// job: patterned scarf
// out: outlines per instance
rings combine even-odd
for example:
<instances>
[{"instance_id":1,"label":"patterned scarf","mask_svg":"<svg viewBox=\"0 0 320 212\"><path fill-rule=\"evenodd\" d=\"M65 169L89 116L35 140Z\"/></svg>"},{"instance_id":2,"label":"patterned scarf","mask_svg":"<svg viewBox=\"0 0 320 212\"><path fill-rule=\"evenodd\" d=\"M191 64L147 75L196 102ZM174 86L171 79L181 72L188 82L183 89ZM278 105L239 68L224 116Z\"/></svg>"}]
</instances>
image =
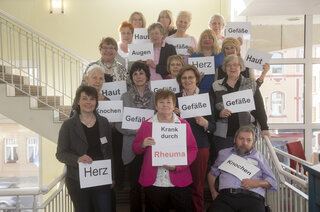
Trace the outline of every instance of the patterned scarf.
<instances>
[{"instance_id":1,"label":"patterned scarf","mask_svg":"<svg viewBox=\"0 0 320 212\"><path fill-rule=\"evenodd\" d=\"M135 105L139 108L143 109L148 108L150 107L150 103L152 96L152 92L149 87L147 83L146 82L145 88L145 92L144 90L143 96L140 96L140 95L135 86L132 86L130 90L129 89L129 93L133 100Z\"/></svg>"}]
</instances>

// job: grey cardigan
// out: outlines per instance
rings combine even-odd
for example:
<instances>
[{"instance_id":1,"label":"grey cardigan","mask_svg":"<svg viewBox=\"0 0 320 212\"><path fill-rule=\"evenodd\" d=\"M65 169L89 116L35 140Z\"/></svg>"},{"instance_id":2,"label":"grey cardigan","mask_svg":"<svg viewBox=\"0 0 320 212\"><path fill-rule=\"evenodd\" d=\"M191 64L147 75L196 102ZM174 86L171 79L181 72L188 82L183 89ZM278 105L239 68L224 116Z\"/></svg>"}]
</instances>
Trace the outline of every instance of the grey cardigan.
<instances>
[{"instance_id":1,"label":"grey cardigan","mask_svg":"<svg viewBox=\"0 0 320 212\"><path fill-rule=\"evenodd\" d=\"M79 181L78 161L77 161L79 157L87 153L88 145L86 137L78 114L75 111L74 115L63 123L59 132L58 144L57 147L56 158L61 162L66 164L67 168L67 176L75 180ZM112 147L111 128L107 119L95 113L99 128L100 138L106 137L108 143L101 144L101 149L104 159L112 159Z\"/></svg>"},{"instance_id":2,"label":"grey cardigan","mask_svg":"<svg viewBox=\"0 0 320 212\"><path fill-rule=\"evenodd\" d=\"M126 165L130 163L135 157L136 156L132 148L132 144L136 136L136 130L122 129L122 122L118 122L114 124L116 128L122 135L123 133L123 141L122 154L122 158L124 165ZM134 101L130 95L128 91L121 96L121 100L123 100L123 107L128 107L139 108L135 105ZM145 109L155 109L154 93L152 93L152 95L150 103L148 108Z\"/></svg>"}]
</instances>

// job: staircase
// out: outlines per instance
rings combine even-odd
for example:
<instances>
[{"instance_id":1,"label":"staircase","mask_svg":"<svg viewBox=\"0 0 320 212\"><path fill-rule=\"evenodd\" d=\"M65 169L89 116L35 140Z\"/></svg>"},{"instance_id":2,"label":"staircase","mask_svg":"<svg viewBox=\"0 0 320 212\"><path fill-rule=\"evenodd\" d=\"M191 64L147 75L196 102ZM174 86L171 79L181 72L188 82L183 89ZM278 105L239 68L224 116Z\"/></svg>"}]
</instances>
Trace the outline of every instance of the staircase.
<instances>
[{"instance_id":1,"label":"staircase","mask_svg":"<svg viewBox=\"0 0 320 212\"><path fill-rule=\"evenodd\" d=\"M88 62L84 59L39 33L12 17L8 14L0 10L0 94L1 98L0 103L0 113L32 130L42 136L54 142L57 142L58 134L62 122L69 116L75 92L81 81L84 71L87 66Z\"/></svg>"}]
</instances>

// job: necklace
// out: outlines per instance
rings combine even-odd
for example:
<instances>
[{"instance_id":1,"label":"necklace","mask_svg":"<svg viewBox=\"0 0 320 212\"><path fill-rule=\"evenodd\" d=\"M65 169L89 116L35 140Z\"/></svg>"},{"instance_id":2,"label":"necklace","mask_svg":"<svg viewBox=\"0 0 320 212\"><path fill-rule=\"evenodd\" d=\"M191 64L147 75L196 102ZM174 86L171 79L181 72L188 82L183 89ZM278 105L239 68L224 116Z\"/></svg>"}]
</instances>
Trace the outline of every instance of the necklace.
<instances>
[{"instance_id":1,"label":"necklace","mask_svg":"<svg viewBox=\"0 0 320 212\"><path fill-rule=\"evenodd\" d=\"M81 116L80 117L80 121L89 128L93 126L95 123L96 119L94 115L92 116L91 117L91 118L87 120L83 120L85 119Z\"/></svg>"}]
</instances>

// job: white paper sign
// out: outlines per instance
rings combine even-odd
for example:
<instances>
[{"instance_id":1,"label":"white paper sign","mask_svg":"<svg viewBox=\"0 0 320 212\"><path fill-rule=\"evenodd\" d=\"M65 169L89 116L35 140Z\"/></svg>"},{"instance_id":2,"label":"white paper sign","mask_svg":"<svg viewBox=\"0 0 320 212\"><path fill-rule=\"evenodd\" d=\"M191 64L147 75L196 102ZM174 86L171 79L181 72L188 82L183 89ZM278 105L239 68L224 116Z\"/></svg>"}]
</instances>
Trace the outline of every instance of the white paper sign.
<instances>
[{"instance_id":1,"label":"white paper sign","mask_svg":"<svg viewBox=\"0 0 320 212\"><path fill-rule=\"evenodd\" d=\"M152 146L152 166L173 165L187 165L187 158L186 135L186 124L179 124L157 123L152 123L152 138L154 138L156 144Z\"/></svg>"},{"instance_id":2,"label":"white paper sign","mask_svg":"<svg viewBox=\"0 0 320 212\"><path fill-rule=\"evenodd\" d=\"M83 188L92 187L96 186L112 184L111 160L97 160L99 161L94 161L90 164L84 163L79 163L79 169L80 187Z\"/></svg>"},{"instance_id":3,"label":"white paper sign","mask_svg":"<svg viewBox=\"0 0 320 212\"><path fill-rule=\"evenodd\" d=\"M253 96L253 91L250 89L247 90L239 91L223 95L222 97L224 106L224 108L229 110L233 113L244 112L248 111L255 110L255 104Z\"/></svg>"},{"instance_id":4,"label":"white paper sign","mask_svg":"<svg viewBox=\"0 0 320 212\"><path fill-rule=\"evenodd\" d=\"M208 92L203 94L193 95L191 96L179 97L178 100L180 112L180 117L185 119L186 118L194 117L199 116L205 116L210 115L212 114L209 96Z\"/></svg>"},{"instance_id":5,"label":"white paper sign","mask_svg":"<svg viewBox=\"0 0 320 212\"><path fill-rule=\"evenodd\" d=\"M121 100L115 100L111 101L99 101L97 110L98 114L108 119L109 122L121 122L122 120L123 101Z\"/></svg>"},{"instance_id":6,"label":"white paper sign","mask_svg":"<svg viewBox=\"0 0 320 212\"><path fill-rule=\"evenodd\" d=\"M111 82L103 83L103 85L101 89L101 93L106 96L111 100L120 100L121 97L123 93L127 92L127 88L126 81L117 81L115 82Z\"/></svg>"},{"instance_id":7,"label":"white paper sign","mask_svg":"<svg viewBox=\"0 0 320 212\"><path fill-rule=\"evenodd\" d=\"M249 179L253 177L260 169L257 167L251 164L245 159L237 155L233 154L232 154L218 167L219 169L229 173L235 176L242 181L244 179Z\"/></svg>"},{"instance_id":8,"label":"white paper sign","mask_svg":"<svg viewBox=\"0 0 320 212\"><path fill-rule=\"evenodd\" d=\"M192 46L191 45L191 38L166 38L166 41L167 43L172 45L175 46L177 54L185 55L189 55L188 51L187 53L188 47Z\"/></svg>"},{"instance_id":9,"label":"white paper sign","mask_svg":"<svg viewBox=\"0 0 320 212\"><path fill-rule=\"evenodd\" d=\"M154 110L147 109L143 109L128 107L124 107L123 111L122 122L122 127L123 129L127 129L136 130L140 128L142 122L150 118L154 115Z\"/></svg>"},{"instance_id":10,"label":"white paper sign","mask_svg":"<svg viewBox=\"0 0 320 212\"><path fill-rule=\"evenodd\" d=\"M145 61L149 59L154 60L154 53L153 44L151 43L143 43L139 44L128 44L129 54L129 61L135 61L140 60Z\"/></svg>"},{"instance_id":11,"label":"white paper sign","mask_svg":"<svg viewBox=\"0 0 320 212\"><path fill-rule=\"evenodd\" d=\"M244 39L245 40L250 40L251 28L251 23L249 22L228 22L226 26L226 37L232 37L236 38L240 37Z\"/></svg>"},{"instance_id":12,"label":"white paper sign","mask_svg":"<svg viewBox=\"0 0 320 212\"><path fill-rule=\"evenodd\" d=\"M179 93L180 91L179 85L176 80L177 79L168 79L164 80L155 80L150 82L151 86L151 90L154 92L157 92L157 90L162 89L170 90L175 93Z\"/></svg>"},{"instance_id":13,"label":"white paper sign","mask_svg":"<svg viewBox=\"0 0 320 212\"><path fill-rule=\"evenodd\" d=\"M251 49L250 48L247 52L246 56L244 58L244 65L247 67L258 70L263 70L263 64L268 63L270 62L272 55L272 54L267 53Z\"/></svg>"},{"instance_id":14,"label":"white paper sign","mask_svg":"<svg viewBox=\"0 0 320 212\"><path fill-rule=\"evenodd\" d=\"M188 64L196 66L201 73L202 71L205 75L214 74L215 74L215 69L214 56L211 56L207 57L189 57L188 60Z\"/></svg>"},{"instance_id":15,"label":"white paper sign","mask_svg":"<svg viewBox=\"0 0 320 212\"><path fill-rule=\"evenodd\" d=\"M147 28L134 28L133 40L132 42L133 44L144 43L150 43L150 38L149 40L148 32Z\"/></svg>"}]
</instances>

